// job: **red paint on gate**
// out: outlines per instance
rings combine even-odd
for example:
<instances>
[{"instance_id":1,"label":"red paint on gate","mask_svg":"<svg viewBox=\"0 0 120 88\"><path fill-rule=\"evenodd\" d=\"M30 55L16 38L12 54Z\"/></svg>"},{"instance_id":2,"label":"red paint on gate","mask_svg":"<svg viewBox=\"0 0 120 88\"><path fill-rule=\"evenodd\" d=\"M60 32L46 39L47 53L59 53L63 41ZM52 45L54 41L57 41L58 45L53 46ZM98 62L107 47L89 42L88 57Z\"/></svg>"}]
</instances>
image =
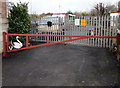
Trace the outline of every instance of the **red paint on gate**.
<instances>
[{"instance_id":1,"label":"red paint on gate","mask_svg":"<svg viewBox=\"0 0 120 88\"><path fill-rule=\"evenodd\" d=\"M29 44L28 40L28 36L26 36L26 47L28 47L28 42Z\"/></svg>"},{"instance_id":2,"label":"red paint on gate","mask_svg":"<svg viewBox=\"0 0 120 88\"><path fill-rule=\"evenodd\" d=\"M117 46L117 53L116 51L118 57L119 54L119 50L120 40L120 34L117 34L117 42L116 40Z\"/></svg>"},{"instance_id":3,"label":"red paint on gate","mask_svg":"<svg viewBox=\"0 0 120 88\"><path fill-rule=\"evenodd\" d=\"M43 35L39 34L9 34L5 32L3 32L3 49L4 47L3 52L3 56L6 56L7 54L7 52L12 52L21 50L33 48L43 46L55 44L60 43L73 41L82 39L91 38L114 38L118 39L117 44L120 44L119 42L120 40L120 36L89 36L75 35L47 35L41 34ZM18 49L10 50L8 50L8 36L26 36L26 47ZM38 45L32 46L28 46L29 41L28 38L30 36L45 36L46 38L46 42L47 43ZM49 37L69 37L69 39L67 40L60 41L49 43ZM72 40L73 37L78 37L73 39Z\"/></svg>"},{"instance_id":4,"label":"red paint on gate","mask_svg":"<svg viewBox=\"0 0 120 88\"><path fill-rule=\"evenodd\" d=\"M46 43L49 43L49 37L47 35L46 39Z\"/></svg>"},{"instance_id":5,"label":"red paint on gate","mask_svg":"<svg viewBox=\"0 0 120 88\"><path fill-rule=\"evenodd\" d=\"M117 37L117 45L120 45L120 34L118 34Z\"/></svg>"},{"instance_id":6,"label":"red paint on gate","mask_svg":"<svg viewBox=\"0 0 120 88\"><path fill-rule=\"evenodd\" d=\"M3 32L3 56L6 56L7 54L7 33L5 32Z\"/></svg>"}]
</instances>

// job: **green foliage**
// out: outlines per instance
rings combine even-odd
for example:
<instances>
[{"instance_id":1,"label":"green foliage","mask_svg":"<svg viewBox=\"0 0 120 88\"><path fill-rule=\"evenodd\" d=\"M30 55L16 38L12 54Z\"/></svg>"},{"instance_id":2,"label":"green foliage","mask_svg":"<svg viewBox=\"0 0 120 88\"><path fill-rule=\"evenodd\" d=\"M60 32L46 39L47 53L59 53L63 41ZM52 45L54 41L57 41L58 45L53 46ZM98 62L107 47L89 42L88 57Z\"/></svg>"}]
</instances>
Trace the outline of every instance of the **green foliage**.
<instances>
[{"instance_id":1,"label":"green foliage","mask_svg":"<svg viewBox=\"0 0 120 88\"><path fill-rule=\"evenodd\" d=\"M84 12L81 13L82 16L86 16L86 13Z\"/></svg>"},{"instance_id":2,"label":"green foliage","mask_svg":"<svg viewBox=\"0 0 120 88\"><path fill-rule=\"evenodd\" d=\"M120 0L118 3L118 12L120 12Z\"/></svg>"},{"instance_id":3,"label":"green foliage","mask_svg":"<svg viewBox=\"0 0 120 88\"><path fill-rule=\"evenodd\" d=\"M9 33L22 34L26 34L30 33L30 18L28 12L28 3L20 3L22 2L18 3L15 5L16 4L12 4L10 9L8 18L9 22L9 26L8 31Z\"/></svg>"},{"instance_id":4,"label":"green foliage","mask_svg":"<svg viewBox=\"0 0 120 88\"><path fill-rule=\"evenodd\" d=\"M52 15L54 14L49 12L45 15Z\"/></svg>"},{"instance_id":5,"label":"green foliage","mask_svg":"<svg viewBox=\"0 0 120 88\"><path fill-rule=\"evenodd\" d=\"M67 14L73 14L72 11L69 10L68 12L67 10Z\"/></svg>"}]
</instances>

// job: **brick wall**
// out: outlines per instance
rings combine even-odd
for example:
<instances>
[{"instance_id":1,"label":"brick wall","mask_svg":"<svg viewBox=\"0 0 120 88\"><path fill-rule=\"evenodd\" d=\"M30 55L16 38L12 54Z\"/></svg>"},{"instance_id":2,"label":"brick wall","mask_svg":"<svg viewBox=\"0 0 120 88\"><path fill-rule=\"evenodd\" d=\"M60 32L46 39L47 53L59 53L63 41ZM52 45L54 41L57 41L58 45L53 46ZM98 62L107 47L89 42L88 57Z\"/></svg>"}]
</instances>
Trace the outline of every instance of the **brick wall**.
<instances>
[{"instance_id":1,"label":"brick wall","mask_svg":"<svg viewBox=\"0 0 120 88\"><path fill-rule=\"evenodd\" d=\"M7 3L7 0L0 0L0 13L2 13L2 18L6 18L7 16L7 9L6 11L7 7L6 5L7 5L6 1Z\"/></svg>"},{"instance_id":2,"label":"brick wall","mask_svg":"<svg viewBox=\"0 0 120 88\"><path fill-rule=\"evenodd\" d=\"M6 2L3 0L2 5L2 18L6 18L7 17L7 13L6 8L7 10L6 6Z\"/></svg>"}]
</instances>

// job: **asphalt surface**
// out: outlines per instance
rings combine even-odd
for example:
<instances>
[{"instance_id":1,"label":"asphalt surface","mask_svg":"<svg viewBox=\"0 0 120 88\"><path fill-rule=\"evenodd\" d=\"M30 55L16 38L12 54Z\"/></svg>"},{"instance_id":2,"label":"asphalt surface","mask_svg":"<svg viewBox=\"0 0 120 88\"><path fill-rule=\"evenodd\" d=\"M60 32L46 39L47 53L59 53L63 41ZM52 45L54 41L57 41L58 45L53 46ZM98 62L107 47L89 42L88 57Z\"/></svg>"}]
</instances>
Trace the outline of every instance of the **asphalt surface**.
<instances>
[{"instance_id":1,"label":"asphalt surface","mask_svg":"<svg viewBox=\"0 0 120 88\"><path fill-rule=\"evenodd\" d=\"M83 46L75 45L69 45L57 44L55 45L45 46L37 48L26 50L10 53L9 53L7 57L3 57L3 68L2 66L3 72L3 86L112 86L118 86L120 81L120 67L116 59L115 55L114 55L107 49L103 48Z\"/></svg>"}]
</instances>

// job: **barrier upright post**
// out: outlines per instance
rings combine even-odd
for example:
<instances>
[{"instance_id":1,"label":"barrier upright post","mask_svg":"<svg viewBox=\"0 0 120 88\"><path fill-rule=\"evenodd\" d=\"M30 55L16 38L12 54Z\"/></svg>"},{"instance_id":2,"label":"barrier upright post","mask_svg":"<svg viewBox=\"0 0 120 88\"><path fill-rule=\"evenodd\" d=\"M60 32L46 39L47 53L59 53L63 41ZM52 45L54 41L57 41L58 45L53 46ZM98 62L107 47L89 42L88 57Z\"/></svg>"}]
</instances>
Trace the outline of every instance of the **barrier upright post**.
<instances>
[{"instance_id":1,"label":"barrier upright post","mask_svg":"<svg viewBox=\"0 0 120 88\"><path fill-rule=\"evenodd\" d=\"M49 36L46 36L46 43L49 43Z\"/></svg>"},{"instance_id":2,"label":"barrier upright post","mask_svg":"<svg viewBox=\"0 0 120 88\"><path fill-rule=\"evenodd\" d=\"M117 34L117 58L119 62L119 51L120 39L120 34Z\"/></svg>"},{"instance_id":3,"label":"barrier upright post","mask_svg":"<svg viewBox=\"0 0 120 88\"><path fill-rule=\"evenodd\" d=\"M26 36L26 47L28 47L28 36Z\"/></svg>"},{"instance_id":4,"label":"barrier upright post","mask_svg":"<svg viewBox=\"0 0 120 88\"><path fill-rule=\"evenodd\" d=\"M5 32L3 32L3 56L6 56L7 54L7 33Z\"/></svg>"}]
</instances>

